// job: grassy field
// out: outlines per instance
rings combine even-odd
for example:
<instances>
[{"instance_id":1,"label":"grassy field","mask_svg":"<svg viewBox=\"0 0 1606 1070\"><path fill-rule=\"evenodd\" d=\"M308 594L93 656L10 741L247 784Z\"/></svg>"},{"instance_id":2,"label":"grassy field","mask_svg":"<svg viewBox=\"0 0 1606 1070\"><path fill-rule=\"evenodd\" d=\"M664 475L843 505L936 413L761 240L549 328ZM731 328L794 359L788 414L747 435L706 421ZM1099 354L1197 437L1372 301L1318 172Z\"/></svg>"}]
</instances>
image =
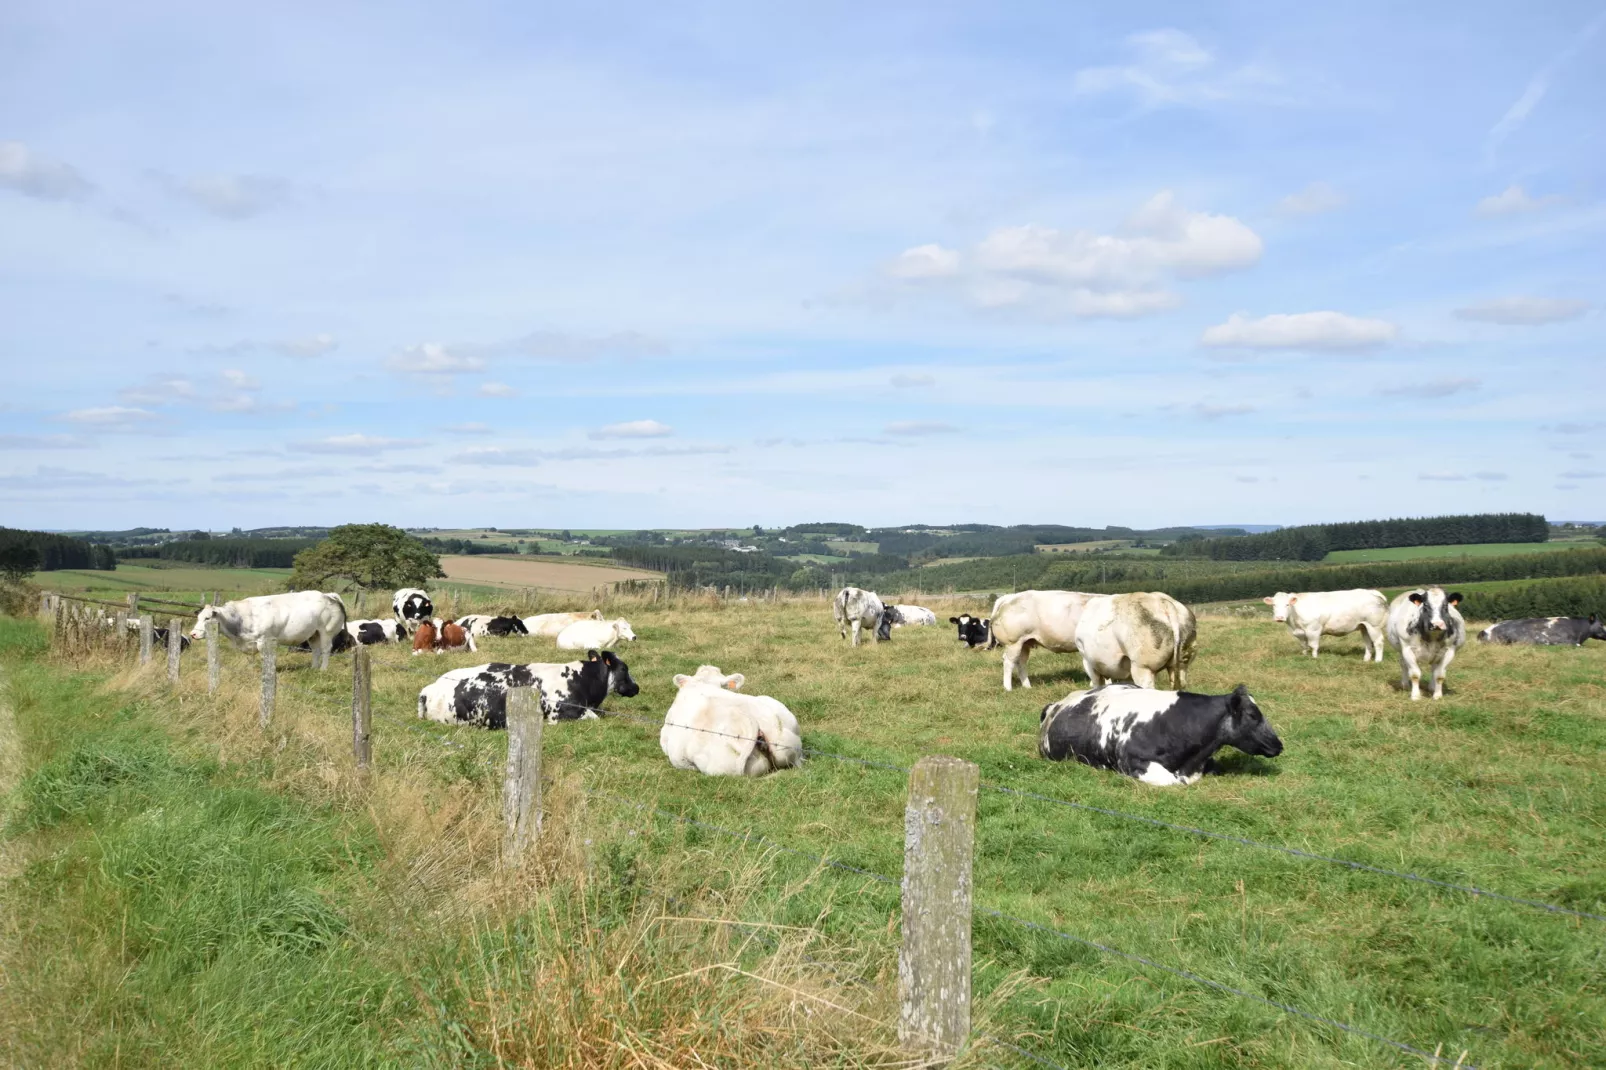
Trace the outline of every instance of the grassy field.
<instances>
[{"instance_id":1,"label":"grassy field","mask_svg":"<svg viewBox=\"0 0 1606 1070\"><path fill-rule=\"evenodd\" d=\"M291 570L269 568L249 569L174 567L166 563L151 565L120 562L115 571L63 570L37 574L36 580L41 587L94 597L114 599L131 591L168 594L178 600L199 600L206 594L216 591L228 597L239 597L276 592L284 589Z\"/></svg>"},{"instance_id":2,"label":"grassy field","mask_svg":"<svg viewBox=\"0 0 1606 1070\"><path fill-rule=\"evenodd\" d=\"M1400 547L1365 550L1331 551L1323 559L1325 563L1344 563L1386 561L1402 561L1446 557L1495 557L1523 553L1543 552L1596 547L1601 545L1596 539L1582 541L1574 540L1539 543L1498 543Z\"/></svg>"},{"instance_id":3,"label":"grassy field","mask_svg":"<svg viewBox=\"0 0 1606 1070\"><path fill-rule=\"evenodd\" d=\"M671 770L658 751L656 725L674 695L670 676L708 662L748 674L747 692L776 695L798 715L809 748L903 767L925 753L953 753L979 763L985 783L1478 885L1596 913L1605 908L1606 649L1466 648L1453 666L1446 700L1412 704L1395 690L1397 664L1363 665L1356 639L1333 640L1314 663L1268 618L1205 617L1191 687L1217 693L1247 682L1287 746L1276 761L1228 757L1224 775L1172 792L1035 757L1038 710L1083 682L1073 657L1036 654L1031 691L1002 692L998 656L959 648L947 629L899 629L892 644L848 649L819 602L621 606L641 639L623 651L643 692L608 705L636 717L549 726L544 743L556 808L547 849L616 889L636 868L704 906L675 916L736 917L774 927L847 971L787 982L885 1023L895 976L898 888L654 815L644 804L898 877L905 774L824 757L760 781L719 781ZM976 902L1386 1036L1488 1067L1606 1065L1601 923L1571 918L984 789L980 802ZM349 760L348 674L308 672L305 655L281 655L281 718L290 746L257 745L249 727L255 664L231 652L226 670L243 706L224 730L197 693L174 703L146 684L143 731L179 733L188 746L309 805L332 807L352 858L324 847L332 833L288 824L354 935L329 941L356 958L313 987L335 1002L315 1013L323 1043L385 1046L349 1007L376 1005L412 1043L457 1045L420 1062L480 1063L561 1028L535 958L526 975L507 960L439 949L463 924L450 910L410 953L394 946L396 929L347 905L368 882L419 873L432 910L458 895L480 903L494 836L496 773L478 763L502 753L502 735L450 728L426 736L409 728L416 689L443 669L484 660L553 659L546 642L490 639L480 654L416 659L395 648L375 652L377 774L368 789L341 779ZM1397 1052L991 916L977 918L976 984L988 1031L1072 1067L1388 1067L1421 1064ZM623 979L653 1007L653 1029L692 1030L710 1052L783 1028L765 1015L685 1022L647 997L679 970L725 979L724 961L763 975L775 965L761 947L691 943L670 962L639 964L618 950ZM876 1063L887 1032L840 1015L862 1028L829 1058L812 1038L793 1054L747 1050L746 1062ZM582 935L532 924L508 906L467 915L480 947ZM82 700L26 666L37 689L30 716L64 738L78 730L53 707ZM59 1013L90 1021L73 1035L109 1030L99 990L64 986ZM203 986L208 1015L263 1018L258 1005ZM37 948L116 940L71 929L71 910ZM415 970L422 990L470 993L433 1011L400 978ZM24 968L31 1015L48 1017L49 986ZM633 1065L624 1054L588 1062L556 1047L542 1065ZM982 1045L974 1065L1033 1065L995 1046ZM680 979L664 986L701 1008L716 997ZM646 1010L628 1001L614 1011L643 1034ZM353 982L363 962L384 965L368 989ZM250 962L230 973L240 991L253 991ZM612 904L624 927L641 923L640 909ZM194 1046L175 1010L168 1040ZM139 979L147 960L136 954L117 963ZM770 984L725 994L757 1001Z\"/></svg>"}]
</instances>

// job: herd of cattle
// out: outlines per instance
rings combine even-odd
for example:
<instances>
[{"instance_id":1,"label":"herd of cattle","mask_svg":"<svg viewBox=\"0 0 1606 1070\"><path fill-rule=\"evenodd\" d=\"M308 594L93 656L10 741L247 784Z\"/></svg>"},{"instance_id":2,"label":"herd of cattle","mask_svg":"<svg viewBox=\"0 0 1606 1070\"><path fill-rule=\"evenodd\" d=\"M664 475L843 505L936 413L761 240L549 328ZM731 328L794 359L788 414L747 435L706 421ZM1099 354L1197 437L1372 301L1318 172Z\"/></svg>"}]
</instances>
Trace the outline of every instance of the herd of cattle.
<instances>
[{"instance_id":1,"label":"herd of cattle","mask_svg":"<svg viewBox=\"0 0 1606 1070\"><path fill-rule=\"evenodd\" d=\"M1031 686L1026 667L1033 648L1080 655L1090 686L1041 709L1038 745L1042 757L1111 769L1154 785L1188 785L1210 770L1214 753L1227 745L1251 755L1276 757L1283 745L1244 686L1222 696L1183 691L1198 639L1194 612L1167 594L1152 592L1108 595L1032 590L997 597L989 617L949 617L967 648L1002 649L1004 690ZM418 692L417 717L444 723L504 729L510 688L531 687L548 721L597 718L609 693L629 698L640 692L625 663L611 647L637 638L627 620L604 620L601 612L544 614L527 617L473 615L441 621L425 591L409 588L395 593L392 620L348 620L340 595L313 590L249 598L201 609L191 638L202 639L211 620L238 646L299 645L312 652L315 667L327 667L329 654L358 645L411 642L413 655L477 649L477 636L550 638L558 649L585 652L579 661L521 664L496 662L448 671ZM1429 586L1402 593L1390 603L1378 590L1279 593L1264 600L1311 658L1318 655L1322 637L1362 633L1364 662L1382 662L1385 642L1400 654L1402 688L1419 700L1425 673L1434 699L1442 698L1447 670L1467 636L1457 594ZM776 698L741 693L746 677L705 664L695 674L674 676L677 691L660 731L660 746L673 767L715 775L759 776L801 762L802 744L797 718ZM894 627L935 625L938 617L925 607L884 602L872 591L846 586L834 598L833 615L841 636L857 646L864 630L887 642ZM1478 634L1484 642L1579 646L1589 638L1606 640L1606 625L1592 617L1501 621ZM1163 670L1171 689L1155 687Z\"/></svg>"}]
</instances>

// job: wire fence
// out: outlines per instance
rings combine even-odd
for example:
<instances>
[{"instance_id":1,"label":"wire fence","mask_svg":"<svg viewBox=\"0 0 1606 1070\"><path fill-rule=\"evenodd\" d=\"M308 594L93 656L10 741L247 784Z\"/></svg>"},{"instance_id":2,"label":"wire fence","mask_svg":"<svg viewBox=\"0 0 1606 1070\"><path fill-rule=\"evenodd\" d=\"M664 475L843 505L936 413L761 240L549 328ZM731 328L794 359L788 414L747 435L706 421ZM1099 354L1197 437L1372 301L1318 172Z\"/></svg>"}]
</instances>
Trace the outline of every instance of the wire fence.
<instances>
[{"instance_id":1,"label":"wire fence","mask_svg":"<svg viewBox=\"0 0 1606 1070\"><path fill-rule=\"evenodd\" d=\"M1093 805L984 780L979 789L996 795L1090 813L1182 834L1231 843L1459 893L1586 920L1606 921L1605 915L1459 883L1247 837ZM990 907L978 906L975 914L1070 943L1228 995L1432 1062L1475 1070L1465 1055L1456 1059L1172 965ZM881 885L900 886L898 878L781 842L766 833L731 828L625 796L585 787L585 796L774 852L806 859L824 868L849 873ZM426 727L415 717L397 717L375 709L372 717L442 746L469 754L473 750L454 738L449 725L443 730ZM824 759L907 776L913 771L911 766L804 746L800 751L807 759ZM338 695L284 681L283 689L321 705L332 703L345 710L350 699L344 688ZM579 707L602 717L661 728L665 721L631 712L583 706ZM1063 1068L1053 1060L997 1036L979 1036L1040 1065ZM754 736L676 723L676 729L726 737L751 745ZM439 679L442 673L418 666L382 663L387 671ZM495 755L480 762L486 767L506 766L507 758ZM93 604L94 599L72 599Z\"/></svg>"}]
</instances>

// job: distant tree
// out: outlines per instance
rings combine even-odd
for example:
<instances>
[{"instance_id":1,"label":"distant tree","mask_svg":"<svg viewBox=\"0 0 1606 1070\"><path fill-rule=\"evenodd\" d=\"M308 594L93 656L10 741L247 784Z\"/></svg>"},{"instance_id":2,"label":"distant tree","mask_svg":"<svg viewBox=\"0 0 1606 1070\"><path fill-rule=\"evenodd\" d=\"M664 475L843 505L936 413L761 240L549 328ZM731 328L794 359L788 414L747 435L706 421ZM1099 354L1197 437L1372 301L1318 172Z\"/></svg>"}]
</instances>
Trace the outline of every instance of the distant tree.
<instances>
[{"instance_id":1,"label":"distant tree","mask_svg":"<svg viewBox=\"0 0 1606 1070\"><path fill-rule=\"evenodd\" d=\"M20 583L28 579L38 568L42 561L39 551L33 546L23 542L11 542L0 546L0 571L11 583Z\"/></svg>"},{"instance_id":2,"label":"distant tree","mask_svg":"<svg viewBox=\"0 0 1606 1070\"><path fill-rule=\"evenodd\" d=\"M296 555L289 583L292 589L322 589L335 580L345 580L364 589L389 589L407 586L422 586L432 579L445 577L438 556L416 539L397 528L383 524L352 524L334 528L324 540Z\"/></svg>"},{"instance_id":3,"label":"distant tree","mask_svg":"<svg viewBox=\"0 0 1606 1070\"><path fill-rule=\"evenodd\" d=\"M190 532L186 539L193 541L204 541L212 539L210 533L206 531L198 530Z\"/></svg>"}]
</instances>

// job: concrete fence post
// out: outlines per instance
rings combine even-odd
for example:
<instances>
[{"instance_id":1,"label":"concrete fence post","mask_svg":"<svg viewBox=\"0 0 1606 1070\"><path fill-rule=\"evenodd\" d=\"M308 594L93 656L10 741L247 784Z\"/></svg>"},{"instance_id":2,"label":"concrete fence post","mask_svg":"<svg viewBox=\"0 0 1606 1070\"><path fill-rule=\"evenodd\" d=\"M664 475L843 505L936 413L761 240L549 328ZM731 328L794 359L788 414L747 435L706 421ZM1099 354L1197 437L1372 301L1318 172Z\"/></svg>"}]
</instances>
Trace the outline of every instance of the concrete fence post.
<instances>
[{"instance_id":1,"label":"concrete fence post","mask_svg":"<svg viewBox=\"0 0 1606 1070\"><path fill-rule=\"evenodd\" d=\"M143 614L139 616L140 642L139 662L141 666L149 664L152 657L153 633L153 620L150 614Z\"/></svg>"},{"instance_id":2,"label":"concrete fence post","mask_svg":"<svg viewBox=\"0 0 1606 1070\"><path fill-rule=\"evenodd\" d=\"M366 647L359 646L355 652L353 662L352 716L353 720L353 752L358 769L366 771L371 763L372 748L371 735L372 708L371 699L371 656Z\"/></svg>"},{"instance_id":3,"label":"concrete fence post","mask_svg":"<svg viewBox=\"0 0 1606 1070\"><path fill-rule=\"evenodd\" d=\"M170 685L176 686L179 680L180 670L180 658L182 647L183 635L181 618L170 618L167 634L167 674Z\"/></svg>"},{"instance_id":4,"label":"concrete fence post","mask_svg":"<svg viewBox=\"0 0 1606 1070\"><path fill-rule=\"evenodd\" d=\"M130 591L126 597L128 605L128 611L131 618L137 618L139 614L138 611L138 591Z\"/></svg>"},{"instance_id":5,"label":"concrete fence post","mask_svg":"<svg viewBox=\"0 0 1606 1070\"><path fill-rule=\"evenodd\" d=\"M271 724L276 700L276 644L270 640L265 643L261 649L261 694L259 718L259 726L265 731Z\"/></svg>"},{"instance_id":6,"label":"concrete fence post","mask_svg":"<svg viewBox=\"0 0 1606 1070\"><path fill-rule=\"evenodd\" d=\"M65 642L65 632L66 626L64 601L58 596L55 601L53 612L53 645L59 647Z\"/></svg>"},{"instance_id":7,"label":"concrete fence post","mask_svg":"<svg viewBox=\"0 0 1606 1070\"><path fill-rule=\"evenodd\" d=\"M219 638L219 623L215 618L207 621L206 630L206 637L208 672L208 693L215 693L220 686L221 668L221 654Z\"/></svg>"},{"instance_id":8,"label":"concrete fence post","mask_svg":"<svg viewBox=\"0 0 1606 1070\"><path fill-rule=\"evenodd\" d=\"M906 1050L942 1057L956 1055L968 1038L971 1024L971 985L972 865L979 770L975 764L952 757L932 756L921 759L911 771L906 809L904 874L902 884L902 942L899 956L900 1042Z\"/></svg>"},{"instance_id":9,"label":"concrete fence post","mask_svg":"<svg viewBox=\"0 0 1606 1070\"><path fill-rule=\"evenodd\" d=\"M540 776L543 717L532 688L516 687L509 690L507 703L508 754L503 796L505 825L504 858L516 862L539 832L541 823L541 783Z\"/></svg>"},{"instance_id":10,"label":"concrete fence post","mask_svg":"<svg viewBox=\"0 0 1606 1070\"><path fill-rule=\"evenodd\" d=\"M116 648L120 651L126 651L127 626L128 616L127 610L119 608L114 617L114 632L116 637L115 642Z\"/></svg>"}]
</instances>

